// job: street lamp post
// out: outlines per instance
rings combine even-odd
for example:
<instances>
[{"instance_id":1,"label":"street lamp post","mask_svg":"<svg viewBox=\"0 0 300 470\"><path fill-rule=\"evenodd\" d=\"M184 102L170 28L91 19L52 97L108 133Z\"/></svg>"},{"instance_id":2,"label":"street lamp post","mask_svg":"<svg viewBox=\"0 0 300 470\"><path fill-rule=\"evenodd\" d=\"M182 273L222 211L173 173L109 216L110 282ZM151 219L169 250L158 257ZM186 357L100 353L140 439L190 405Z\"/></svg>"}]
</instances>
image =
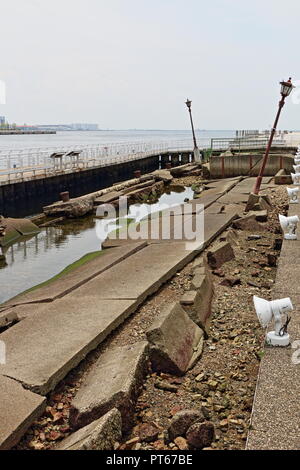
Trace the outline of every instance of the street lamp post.
<instances>
[{"instance_id":1,"label":"street lamp post","mask_svg":"<svg viewBox=\"0 0 300 470\"><path fill-rule=\"evenodd\" d=\"M191 108L192 100L191 102L188 98L185 104L186 104L187 107L189 112L191 125L192 129L193 138L194 146L194 158L195 162L200 163L201 163L201 157L199 149L197 145L193 121Z\"/></svg>"},{"instance_id":2,"label":"street lamp post","mask_svg":"<svg viewBox=\"0 0 300 470\"><path fill-rule=\"evenodd\" d=\"M260 190L262 180L267 162L270 151L275 133L277 128L277 126L282 109L285 103L285 99L289 96L294 86L292 85L291 78L286 82L284 81L280 82L281 88L281 99L279 103L279 107L271 133L264 157L261 165L259 173L257 177L253 192L256 195L258 195Z\"/></svg>"}]
</instances>

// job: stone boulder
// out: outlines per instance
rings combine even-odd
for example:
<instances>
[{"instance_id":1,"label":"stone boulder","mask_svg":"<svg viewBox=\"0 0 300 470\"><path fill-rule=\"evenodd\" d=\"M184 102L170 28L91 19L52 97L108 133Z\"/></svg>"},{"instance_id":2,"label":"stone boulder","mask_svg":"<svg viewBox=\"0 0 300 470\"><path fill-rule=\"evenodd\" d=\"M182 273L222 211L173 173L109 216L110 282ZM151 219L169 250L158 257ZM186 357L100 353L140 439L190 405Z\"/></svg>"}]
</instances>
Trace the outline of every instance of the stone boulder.
<instances>
[{"instance_id":1,"label":"stone boulder","mask_svg":"<svg viewBox=\"0 0 300 470\"><path fill-rule=\"evenodd\" d=\"M205 419L201 410L193 409L188 409L186 410L182 410L175 414L171 420L170 425L168 431L170 440L174 440L177 436L185 436L187 431L194 423L199 422L203 422Z\"/></svg>"},{"instance_id":2,"label":"stone boulder","mask_svg":"<svg viewBox=\"0 0 300 470\"><path fill-rule=\"evenodd\" d=\"M174 303L167 306L156 319L150 329L146 332L147 338L150 344L150 356L153 370L169 373L176 375L184 375L187 370L192 367L202 354L204 339L203 331L190 319L179 303Z\"/></svg>"},{"instance_id":3,"label":"stone boulder","mask_svg":"<svg viewBox=\"0 0 300 470\"><path fill-rule=\"evenodd\" d=\"M188 430L186 434L188 444L193 447L198 449L202 449L210 446L214 439L215 432L213 423L207 421L205 422L198 422L192 425Z\"/></svg>"},{"instance_id":4,"label":"stone boulder","mask_svg":"<svg viewBox=\"0 0 300 470\"><path fill-rule=\"evenodd\" d=\"M207 259L209 266L213 269L217 269L219 268L225 263L232 260L235 257L234 252L230 243L226 242L221 242L207 252Z\"/></svg>"}]
</instances>

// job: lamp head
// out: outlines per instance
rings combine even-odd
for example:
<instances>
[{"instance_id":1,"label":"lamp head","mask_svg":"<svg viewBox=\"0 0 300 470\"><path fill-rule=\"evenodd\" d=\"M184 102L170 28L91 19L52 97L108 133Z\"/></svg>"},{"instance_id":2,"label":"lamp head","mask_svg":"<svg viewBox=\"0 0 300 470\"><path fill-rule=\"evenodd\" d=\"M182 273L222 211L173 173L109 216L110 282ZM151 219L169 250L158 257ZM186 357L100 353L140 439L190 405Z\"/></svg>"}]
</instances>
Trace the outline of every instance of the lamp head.
<instances>
[{"instance_id":1,"label":"lamp head","mask_svg":"<svg viewBox=\"0 0 300 470\"><path fill-rule=\"evenodd\" d=\"M291 81L291 76L288 81L284 81L280 82L281 86L281 93L282 97L287 98L285 97L289 96L292 91L294 87Z\"/></svg>"},{"instance_id":2,"label":"lamp head","mask_svg":"<svg viewBox=\"0 0 300 470\"><path fill-rule=\"evenodd\" d=\"M263 328L267 327L274 317L275 331L269 331L266 336L266 341L268 345L274 346L287 347L290 343L290 337L287 331L287 326L290 320L288 317L287 321L283 327L282 324L281 315L286 314L293 310L293 306L290 298L285 298L277 300L271 301L264 300L254 295L253 299L255 310L260 323Z\"/></svg>"},{"instance_id":3,"label":"lamp head","mask_svg":"<svg viewBox=\"0 0 300 470\"><path fill-rule=\"evenodd\" d=\"M192 101L188 99L187 99L186 103L185 103L189 110L191 109L191 107Z\"/></svg>"},{"instance_id":4,"label":"lamp head","mask_svg":"<svg viewBox=\"0 0 300 470\"><path fill-rule=\"evenodd\" d=\"M299 187L294 187L296 188L287 188L287 192L290 199L290 203L298 203L298 199Z\"/></svg>"}]
</instances>

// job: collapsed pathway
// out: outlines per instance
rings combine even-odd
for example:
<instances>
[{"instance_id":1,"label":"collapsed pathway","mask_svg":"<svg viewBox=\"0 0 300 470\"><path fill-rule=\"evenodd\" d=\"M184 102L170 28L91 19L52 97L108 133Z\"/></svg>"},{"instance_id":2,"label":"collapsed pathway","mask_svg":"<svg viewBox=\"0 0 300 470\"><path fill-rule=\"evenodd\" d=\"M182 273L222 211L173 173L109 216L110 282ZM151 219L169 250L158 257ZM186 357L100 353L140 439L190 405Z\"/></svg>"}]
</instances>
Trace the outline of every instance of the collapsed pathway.
<instances>
[{"instance_id":1,"label":"collapsed pathway","mask_svg":"<svg viewBox=\"0 0 300 470\"><path fill-rule=\"evenodd\" d=\"M0 314L0 319L15 318L21 321L2 333L0 339L6 345L7 361L5 365L0 365L0 387L2 400L0 406L0 449L6 449L15 445L26 430L46 407L46 396L90 351L94 349L116 328L127 318L134 313L147 297L157 291L160 286L186 265L241 214L241 206L235 205L245 200L253 184L253 178L242 181L238 179L225 180L215 183L197 200L206 207L205 216L204 244L191 251L186 250L185 241L143 241L127 244L108 250L104 254L87 265L48 286L18 297L3 305ZM119 417L115 413L114 420L118 421ZM176 217L175 223L183 223ZM195 216L191 209L191 217Z\"/></svg>"}]
</instances>

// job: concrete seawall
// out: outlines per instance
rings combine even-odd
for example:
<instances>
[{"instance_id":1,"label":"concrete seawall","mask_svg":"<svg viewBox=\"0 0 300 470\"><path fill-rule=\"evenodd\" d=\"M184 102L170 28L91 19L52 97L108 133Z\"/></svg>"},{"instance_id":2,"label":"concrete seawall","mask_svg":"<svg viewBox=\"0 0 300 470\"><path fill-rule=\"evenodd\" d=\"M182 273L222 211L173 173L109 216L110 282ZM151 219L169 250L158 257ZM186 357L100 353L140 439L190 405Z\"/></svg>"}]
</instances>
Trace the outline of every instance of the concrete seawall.
<instances>
[{"instance_id":1,"label":"concrete seawall","mask_svg":"<svg viewBox=\"0 0 300 470\"><path fill-rule=\"evenodd\" d=\"M172 166L189 163L190 153L182 153L180 159L180 153L168 153L161 155L160 161L157 155L144 158L106 166L96 167L68 173L61 173L47 177L37 177L22 181L5 184L0 186L0 214L5 216L18 217L39 212L46 206L59 198L59 193L65 191L69 191L72 198L80 196L87 193L96 191L126 180L132 178L135 170L141 170L142 174L148 173L157 170L160 163L163 169L171 156Z\"/></svg>"},{"instance_id":2,"label":"concrete seawall","mask_svg":"<svg viewBox=\"0 0 300 470\"><path fill-rule=\"evenodd\" d=\"M227 156L212 156L210 159L210 171L211 177L216 178L241 176L257 176L259 171L261 162L263 157L263 153L259 154L255 153L255 154L250 153L248 154ZM279 170L284 168L288 172L292 172L294 162L292 153L287 153L289 149L283 149L282 153L270 155L268 161L264 174L266 176L274 176Z\"/></svg>"}]
</instances>

